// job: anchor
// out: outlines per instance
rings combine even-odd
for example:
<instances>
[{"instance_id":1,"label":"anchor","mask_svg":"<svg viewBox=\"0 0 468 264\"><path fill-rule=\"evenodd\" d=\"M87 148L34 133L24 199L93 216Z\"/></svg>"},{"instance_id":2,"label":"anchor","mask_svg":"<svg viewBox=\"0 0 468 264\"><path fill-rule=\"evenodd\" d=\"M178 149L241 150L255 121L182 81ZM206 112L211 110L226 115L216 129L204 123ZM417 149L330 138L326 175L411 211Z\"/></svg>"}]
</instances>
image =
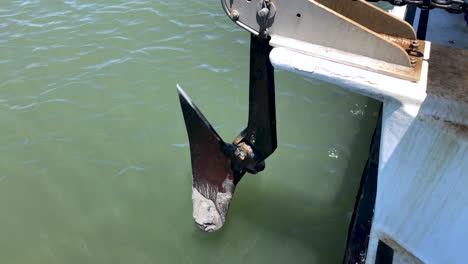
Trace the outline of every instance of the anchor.
<instances>
[{"instance_id":1,"label":"anchor","mask_svg":"<svg viewBox=\"0 0 468 264\"><path fill-rule=\"evenodd\" d=\"M235 188L246 172L254 174L265 169L265 161L277 148L274 84L274 70L269 60L269 53L274 48L284 48L339 63L418 83L421 78L425 42L416 40L416 34L411 25L361 0L221 0L224 11L234 23L251 33L250 51L249 92L249 111L247 128L231 143L227 143L222 139L180 86L177 87L190 145L193 180L192 187L193 216L198 226L204 231L211 232L220 229L225 222L228 210Z\"/></svg>"},{"instance_id":2,"label":"anchor","mask_svg":"<svg viewBox=\"0 0 468 264\"><path fill-rule=\"evenodd\" d=\"M269 54L272 48L269 44L267 39L252 34L250 42L249 100L248 125L232 143L227 143L222 139L197 107L178 84L177 87L190 145L193 180L192 188L193 216L196 223L202 230L209 232L215 231L221 228L225 222L228 210L235 188L246 172L253 174L262 171L265 167L265 159L273 153L277 146L274 83L274 71L269 59Z\"/></svg>"}]
</instances>

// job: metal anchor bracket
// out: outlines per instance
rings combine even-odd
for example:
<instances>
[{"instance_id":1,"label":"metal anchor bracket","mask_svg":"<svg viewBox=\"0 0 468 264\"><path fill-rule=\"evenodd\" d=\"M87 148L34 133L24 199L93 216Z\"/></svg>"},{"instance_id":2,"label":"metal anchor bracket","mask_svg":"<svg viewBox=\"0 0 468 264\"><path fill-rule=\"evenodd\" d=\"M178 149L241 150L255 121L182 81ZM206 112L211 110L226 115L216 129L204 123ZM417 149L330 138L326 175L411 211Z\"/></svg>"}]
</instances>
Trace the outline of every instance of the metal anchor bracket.
<instances>
[{"instance_id":1,"label":"metal anchor bracket","mask_svg":"<svg viewBox=\"0 0 468 264\"><path fill-rule=\"evenodd\" d=\"M416 48L412 44L416 39L416 33L410 24L362 0L220 0L227 15L238 25L252 33L263 37L267 36L271 38L270 45L277 47L283 47L307 54L403 79L414 81L420 80L425 42L420 40Z\"/></svg>"}]
</instances>

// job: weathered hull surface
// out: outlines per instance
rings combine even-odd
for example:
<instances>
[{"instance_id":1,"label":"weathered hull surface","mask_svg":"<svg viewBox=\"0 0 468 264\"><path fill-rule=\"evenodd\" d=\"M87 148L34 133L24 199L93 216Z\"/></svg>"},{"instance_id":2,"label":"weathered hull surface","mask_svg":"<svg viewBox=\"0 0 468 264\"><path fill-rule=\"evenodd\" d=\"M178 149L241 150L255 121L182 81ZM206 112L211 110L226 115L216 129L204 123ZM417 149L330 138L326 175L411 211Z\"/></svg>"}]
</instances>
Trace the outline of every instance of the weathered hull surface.
<instances>
[{"instance_id":1,"label":"weathered hull surface","mask_svg":"<svg viewBox=\"0 0 468 264\"><path fill-rule=\"evenodd\" d=\"M297 52L287 48L275 48L269 56L274 67L323 80L364 95L372 97L383 102L382 128L375 207L369 239L367 254L360 262L369 264L378 263L379 254L387 253L391 258L389 263L467 263L464 253L468 247L468 193L465 188L468 184L468 126L468 77L466 73L468 58L468 51L429 43L424 51L423 78L417 83L382 75Z\"/></svg>"}]
</instances>

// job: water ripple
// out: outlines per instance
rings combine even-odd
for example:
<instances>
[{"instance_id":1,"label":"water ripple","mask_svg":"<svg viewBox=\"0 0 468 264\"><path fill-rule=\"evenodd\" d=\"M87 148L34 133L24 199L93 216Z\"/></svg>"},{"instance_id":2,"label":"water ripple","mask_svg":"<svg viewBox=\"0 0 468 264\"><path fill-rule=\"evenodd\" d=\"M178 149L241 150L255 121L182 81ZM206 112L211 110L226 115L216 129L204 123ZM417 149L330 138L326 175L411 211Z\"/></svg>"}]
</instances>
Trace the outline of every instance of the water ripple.
<instances>
[{"instance_id":1,"label":"water ripple","mask_svg":"<svg viewBox=\"0 0 468 264\"><path fill-rule=\"evenodd\" d=\"M45 13L41 15L42 18L57 17L65 17L65 15L67 15L73 12L69 10L64 10L66 11L49 12L43 12Z\"/></svg>"},{"instance_id":2,"label":"water ripple","mask_svg":"<svg viewBox=\"0 0 468 264\"><path fill-rule=\"evenodd\" d=\"M110 38L113 39L118 39L127 40L131 40L127 37L119 36L114 36Z\"/></svg>"},{"instance_id":3,"label":"water ripple","mask_svg":"<svg viewBox=\"0 0 468 264\"><path fill-rule=\"evenodd\" d=\"M117 28L113 28L111 29L99 31L94 32L99 35L104 34L110 34L115 32L119 29Z\"/></svg>"},{"instance_id":4,"label":"water ripple","mask_svg":"<svg viewBox=\"0 0 468 264\"><path fill-rule=\"evenodd\" d=\"M20 1L16 1L12 2L19 5L18 6L22 7L23 6L32 5L39 4L40 2L40 0L22 0Z\"/></svg>"},{"instance_id":5,"label":"water ripple","mask_svg":"<svg viewBox=\"0 0 468 264\"><path fill-rule=\"evenodd\" d=\"M116 178L123 175L129 171L132 170L138 171L142 171L146 169L144 167L132 166L128 166L122 169L116 174L115 173L114 178Z\"/></svg>"},{"instance_id":6,"label":"water ripple","mask_svg":"<svg viewBox=\"0 0 468 264\"><path fill-rule=\"evenodd\" d=\"M145 47L135 50L128 51L133 54L136 53L140 53L149 54L145 51L155 51L153 50L160 51L171 51L186 52L187 50L183 48L179 48L170 46L154 46L150 47Z\"/></svg>"},{"instance_id":7,"label":"water ripple","mask_svg":"<svg viewBox=\"0 0 468 264\"><path fill-rule=\"evenodd\" d=\"M170 41L183 39L184 37L180 35L177 35L173 36L166 38L155 41L157 43L168 42Z\"/></svg>"},{"instance_id":8,"label":"water ripple","mask_svg":"<svg viewBox=\"0 0 468 264\"><path fill-rule=\"evenodd\" d=\"M120 64L132 59L134 59L130 57L120 57L122 58L111 59L102 63L94 65L82 67L85 69L90 70L101 70L109 66L116 64Z\"/></svg>"},{"instance_id":9,"label":"water ripple","mask_svg":"<svg viewBox=\"0 0 468 264\"><path fill-rule=\"evenodd\" d=\"M175 143L170 145L178 148L187 148L189 145L189 143Z\"/></svg>"},{"instance_id":10,"label":"water ripple","mask_svg":"<svg viewBox=\"0 0 468 264\"><path fill-rule=\"evenodd\" d=\"M172 19L168 21L178 26L185 28L210 28L205 24L189 24L185 23Z\"/></svg>"},{"instance_id":11,"label":"water ripple","mask_svg":"<svg viewBox=\"0 0 468 264\"><path fill-rule=\"evenodd\" d=\"M79 10L95 8L97 4L96 3L88 4L82 4L76 1L64 1L65 4L69 5L73 8L77 10Z\"/></svg>"},{"instance_id":12,"label":"water ripple","mask_svg":"<svg viewBox=\"0 0 468 264\"><path fill-rule=\"evenodd\" d=\"M93 12L96 14L123 14L127 13L127 12L119 10L98 10Z\"/></svg>"},{"instance_id":13,"label":"water ripple","mask_svg":"<svg viewBox=\"0 0 468 264\"><path fill-rule=\"evenodd\" d=\"M155 9L151 7L147 7L143 8L139 8L130 10L133 12L134 11L145 11L158 15L156 16L165 17L168 16L162 12Z\"/></svg>"},{"instance_id":14,"label":"water ripple","mask_svg":"<svg viewBox=\"0 0 468 264\"><path fill-rule=\"evenodd\" d=\"M31 63L24 67L24 70L27 70L33 68L42 67L47 66L47 64L39 63Z\"/></svg>"},{"instance_id":15,"label":"water ripple","mask_svg":"<svg viewBox=\"0 0 468 264\"><path fill-rule=\"evenodd\" d=\"M217 73L226 73L232 71L231 69L223 68L216 68L209 64L201 64L199 65L194 67L194 69L208 69L210 71Z\"/></svg>"},{"instance_id":16,"label":"water ripple","mask_svg":"<svg viewBox=\"0 0 468 264\"><path fill-rule=\"evenodd\" d=\"M25 13L23 12L18 12L14 13L9 13L2 15L0 15L0 18L12 17L16 17L21 15Z\"/></svg>"},{"instance_id":17,"label":"water ripple","mask_svg":"<svg viewBox=\"0 0 468 264\"><path fill-rule=\"evenodd\" d=\"M54 102L70 104L74 105L78 105L77 103L71 100L65 99L50 99L40 102L33 102L29 104L25 105L14 105L4 104L4 107L11 111L18 110L26 110L26 109L34 107L34 106L49 103L56 103Z\"/></svg>"}]
</instances>

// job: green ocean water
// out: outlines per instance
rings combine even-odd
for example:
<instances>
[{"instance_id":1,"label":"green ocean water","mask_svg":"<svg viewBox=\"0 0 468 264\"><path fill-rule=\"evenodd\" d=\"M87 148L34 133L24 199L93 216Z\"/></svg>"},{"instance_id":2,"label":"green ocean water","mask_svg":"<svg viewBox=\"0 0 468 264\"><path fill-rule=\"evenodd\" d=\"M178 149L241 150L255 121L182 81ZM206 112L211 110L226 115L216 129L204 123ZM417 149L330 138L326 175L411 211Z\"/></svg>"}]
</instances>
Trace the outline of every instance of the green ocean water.
<instances>
[{"instance_id":1,"label":"green ocean water","mask_svg":"<svg viewBox=\"0 0 468 264\"><path fill-rule=\"evenodd\" d=\"M378 110L378 102L348 92L338 87L282 71L276 72L278 149L266 162L267 170L257 175L246 175L238 186L225 227L217 233L204 233L196 228L191 218L191 171L188 141L175 87L179 82L226 141L232 140L246 125L248 109L248 65L249 35L227 19L218 0L166 1L17 0L0 2L0 264L25 263L341 263L344 251L348 227Z\"/></svg>"}]
</instances>

